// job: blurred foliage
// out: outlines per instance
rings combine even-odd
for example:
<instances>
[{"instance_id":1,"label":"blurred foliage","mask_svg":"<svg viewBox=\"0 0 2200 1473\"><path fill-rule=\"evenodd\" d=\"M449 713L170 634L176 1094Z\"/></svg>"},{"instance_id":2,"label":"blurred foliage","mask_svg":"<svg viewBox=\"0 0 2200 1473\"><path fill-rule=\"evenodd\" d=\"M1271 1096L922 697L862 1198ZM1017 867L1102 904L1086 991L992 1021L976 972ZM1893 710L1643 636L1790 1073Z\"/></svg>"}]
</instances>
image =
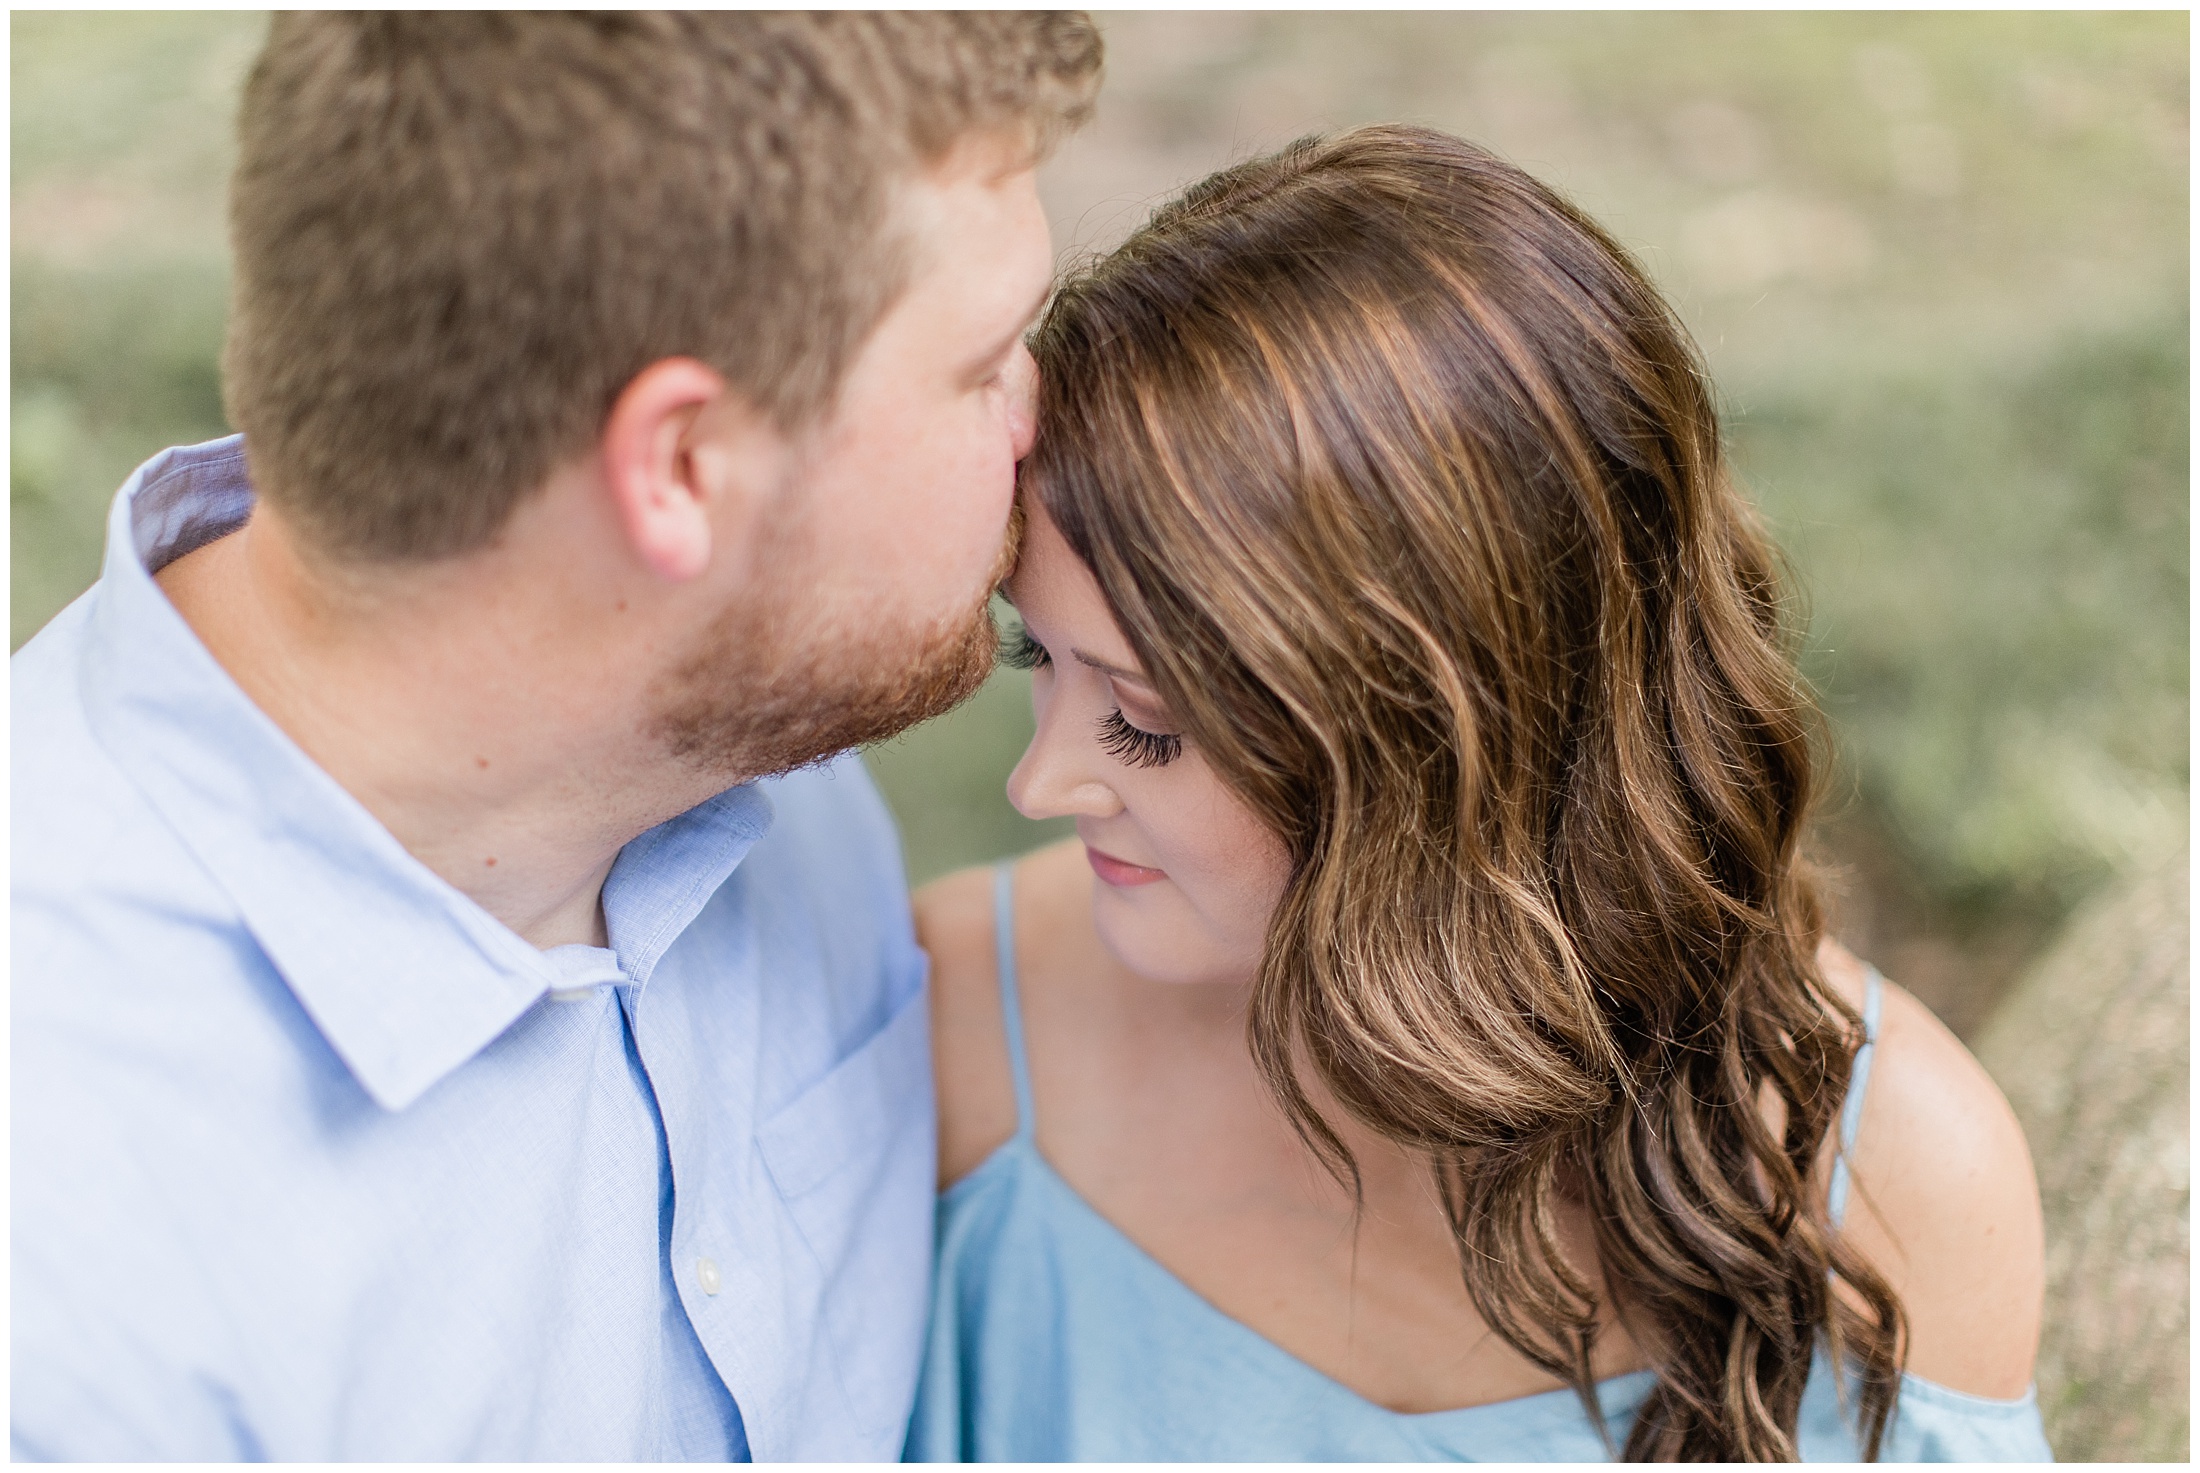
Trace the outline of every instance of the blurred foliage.
<instances>
[{"instance_id":1,"label":"blurred foliage","mask_svg":"<svg viewBox=\"0 0 2200 1473\"><path fill-rule=\"evenodd\" d=\"M1148 13L1105 16L1110 71L1098 118L1041 175L1058 242L1070 253L1107 247L1172 190L1221 164L1311 131L1390 117L1429 122L1486 142L1571 194L1641 256L1701 340L1727 400L1737 465L1790 553L1812 625L1807 665L1828 701L1851 808L1897 840L1923 881L1951 902L2059 910L2115 866L2162 851L2183 830L2187 782L2187 17L2172 13ZM12 641L18 645L95 576L107 499L133 465L164 445L223 434L216 367L226 289L222 217L233 98L265 22L252 14L17 14L12 24ZM1060 828L1026 823L999 790L1030 729L1023 676L1003 671L970 706L869 754L901 822L914 878L1023 847Z\"/></svg>"},{"instance_id":2,"label":"blurred foliage","mask_svg":"<svg viewBox=\"0 0 2200 1473\"><path fill-rule=\"evenodd\" d=\"M156 449L226 434L217 363L228 294L224 217L234 99L266 23L251 13L22 13L11 16L11 646L18 646L97 576L109 498L130 471Z\"/></svg>"},{"instance_id":3,"label":"blurred foliage","mask_svg":"<svg viewBox=\"0 0 2200 1473\"><path fill-rule=\"evenodd\" d=\"M97 577L109 497L130 471L156 449L226 434L217 361L226 307L226 276L217 266L147 262L76 271L18 255L13 270L11 462L11 615L16 645Z\"/></svg>"},{"instance_id":4,"label":"blurred foliage","mask_svg":"<svg viewBox=\"0 0 2200 1473\"><path fill-rule=\"evenodd\" d=\"M2117 868L2158 859L2185 833L2188 747L2188 449L2187 324L2182 313L2133 331L2060 343L2034 362L1879 377L1760 400L1732 420L1739 467L1771 517L1813 615L1805 666L1823 692L1860 804L1882 821L1956 899L2067 902Z\"/></svg>"}]
</instances>

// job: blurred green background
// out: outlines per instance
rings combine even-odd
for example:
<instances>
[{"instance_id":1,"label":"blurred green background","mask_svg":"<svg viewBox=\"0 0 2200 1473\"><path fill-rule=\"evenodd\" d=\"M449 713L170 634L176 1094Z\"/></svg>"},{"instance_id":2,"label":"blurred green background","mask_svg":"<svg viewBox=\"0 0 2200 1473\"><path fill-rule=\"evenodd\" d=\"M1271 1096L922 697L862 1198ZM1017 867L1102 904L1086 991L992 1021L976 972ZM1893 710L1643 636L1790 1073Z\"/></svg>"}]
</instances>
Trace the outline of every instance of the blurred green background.
<instances>
[{"instance_id":1,"label":"blurred green background","mask_svg":"<svg viewBox=\"0 0 2200 1473\"><path fill-rule=\"evenodd\" d=\"M1967 1033L2056 920L2113 874L2173 850L2187 826L2188 22L2184 14L1346 14L1105 14L1110 69L1097 120L1046 168L1042 186L1065 259L1110 245L1167 193L1220 165L1307 132L1379 119L1423 120L1483 141L1567 191L1638 252L1702 342L1722 389L1738 466L1788 550L1811 621L1807 663L1831 714L1841 764L1822 844L1840 868L1840 932ZM264 22L256 15L168 13L16 14L12 17L12 644L19 645L95 577L108 497L135 464L160 447L224 433L217 366L225 297L223 201L234 98ZM1051 832L1013 814L1000 789L1030 727L1021 677L1004 671L972 705L869 754L901 822L914 878L1023 848Z\"/></svg>"}]
</instances>

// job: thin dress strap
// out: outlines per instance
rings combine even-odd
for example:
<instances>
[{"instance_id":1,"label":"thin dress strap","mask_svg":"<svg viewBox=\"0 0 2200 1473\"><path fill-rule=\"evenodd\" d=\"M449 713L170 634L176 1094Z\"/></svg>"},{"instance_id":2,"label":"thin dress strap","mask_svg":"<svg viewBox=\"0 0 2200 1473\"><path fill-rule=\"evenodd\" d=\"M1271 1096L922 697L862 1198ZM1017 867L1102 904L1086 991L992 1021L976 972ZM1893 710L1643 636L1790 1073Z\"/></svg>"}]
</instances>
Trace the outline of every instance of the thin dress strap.
<instances>
[{"instance_id":1,"label":"thin dress strap","mask_svg":"<svg viewBox=\"0 0 2200 1473\"><path fill-rule=\"evenodd\" d=\"M1863 1013L1864 1041L1857 1050L1839 1125L1839 1146L1832 1170L1828 1194L1828 1215L1831 1225L1837 1229L1843 1220L1850 1186L1849 1158L1854 1148L1860 1126L1870 1070L1875 1052L1880 1013L1883 981L1880 972L1868 965L1867 987Z\"/></svg>"},{"instance_id":2,"label":"thin dress strap","mask_svg":"<svg viewBox=\"0 0 2200 1473\"><path fill-rule=\"evenodd\" d=\"M1034 1129L1035 1115L1015 965L1012 863L1004 863L996 867L994 888L997 967L1004 1027L1018 1113L1017 1138L1027 1138Z\"/></svg>"}]
</instances>

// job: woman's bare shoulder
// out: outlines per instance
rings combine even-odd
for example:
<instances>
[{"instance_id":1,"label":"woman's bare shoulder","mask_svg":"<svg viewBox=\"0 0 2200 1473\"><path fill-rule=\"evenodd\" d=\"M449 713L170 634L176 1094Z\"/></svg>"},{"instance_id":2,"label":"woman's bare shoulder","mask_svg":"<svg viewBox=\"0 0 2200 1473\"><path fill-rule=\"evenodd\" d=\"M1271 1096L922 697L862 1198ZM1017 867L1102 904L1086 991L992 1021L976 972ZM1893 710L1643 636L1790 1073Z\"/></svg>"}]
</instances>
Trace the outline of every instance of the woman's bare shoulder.
<instances>
[{"instance_id":1,"label":"woman's bare shoulder","mask_svg":"<svg viewBox=\"0 0 2200 1473\"><path fill-rule=\"evenodd\" d=\"M1893 1285L1903 1301L1910 1332L1908 1369L1927 1380L1973 1395L2008 1398L2022 1395L2032 1379L2044 1294L2044 1245L2037 1189L2027 1142L2001 1091L1958 1039L1917 999L1892 983L1885 985L1875 1051L1851 1164L1852 1187L1842 1231ZM1853 1003L1862 1003L1867 971L1852 955L1831 945L1820 955L1826 974Z\"/></svg>"},{"instance_id":2,"label":"woman's bare shoulder","mask_svg":"<svg viewBox=\"0 0 2200 1473\"><path fill-rule=\"evenodd\" d=\"M931 957L932 1040L939 1111L939 1179L943 1188L971 1172L1016 1132L1017 1110L1000 996L993 866L958 871L921 887L912 897L918 940ZM1015 910L1023 918L1052 912L1061 902L1062 853L1071 843L1038 850L1015 862ZM1022 938L1029 926L1019 926L1018 957L1028 953ZM1019 965L1020 978L1029 979L1032 967Z\"/></svg>"},{"instance_id":3,"label":"woman's bare shoulder","mask_svg":"<svg viewBox=\"0 0 2200 1473\"><path fill-rule=\"evenodd\" d=\"M1015 1131L1016 1108L1006 1049L996 967L993 872L989 867L951 873L920 888L912 898L918 940L930 956L932 1044L939 1119L939 1182L943 1188L969 1172Z\"/></svg>"}]
</instances>

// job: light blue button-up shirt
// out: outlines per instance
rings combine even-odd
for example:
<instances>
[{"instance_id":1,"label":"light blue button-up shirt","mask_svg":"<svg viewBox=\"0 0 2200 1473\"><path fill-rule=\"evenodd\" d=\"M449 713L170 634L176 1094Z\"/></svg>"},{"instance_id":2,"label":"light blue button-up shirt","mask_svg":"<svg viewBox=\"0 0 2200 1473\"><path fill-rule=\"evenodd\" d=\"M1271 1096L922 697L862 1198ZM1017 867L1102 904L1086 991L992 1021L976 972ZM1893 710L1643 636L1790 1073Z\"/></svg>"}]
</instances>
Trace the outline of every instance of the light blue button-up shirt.
<instances>
[{"instance_id":1,"label":"light blue button-up shirt","mask_svg":"<svg viewBox=\"0 0 2200 1473\"><path fill-rule=\"evenodd\" d=\"M81 1458L892 1458L910 1410L926 1309L934 1160L924 984L890 820L855 759L727 792L629 843L603 890L610 948L534 949L418 862L243 695L166 601L149 572L240 524L252 505L239 440L162 453L117 495L102 579L13 658L12 1390L16 1454Z\"/></svg>"}]
</instances>

